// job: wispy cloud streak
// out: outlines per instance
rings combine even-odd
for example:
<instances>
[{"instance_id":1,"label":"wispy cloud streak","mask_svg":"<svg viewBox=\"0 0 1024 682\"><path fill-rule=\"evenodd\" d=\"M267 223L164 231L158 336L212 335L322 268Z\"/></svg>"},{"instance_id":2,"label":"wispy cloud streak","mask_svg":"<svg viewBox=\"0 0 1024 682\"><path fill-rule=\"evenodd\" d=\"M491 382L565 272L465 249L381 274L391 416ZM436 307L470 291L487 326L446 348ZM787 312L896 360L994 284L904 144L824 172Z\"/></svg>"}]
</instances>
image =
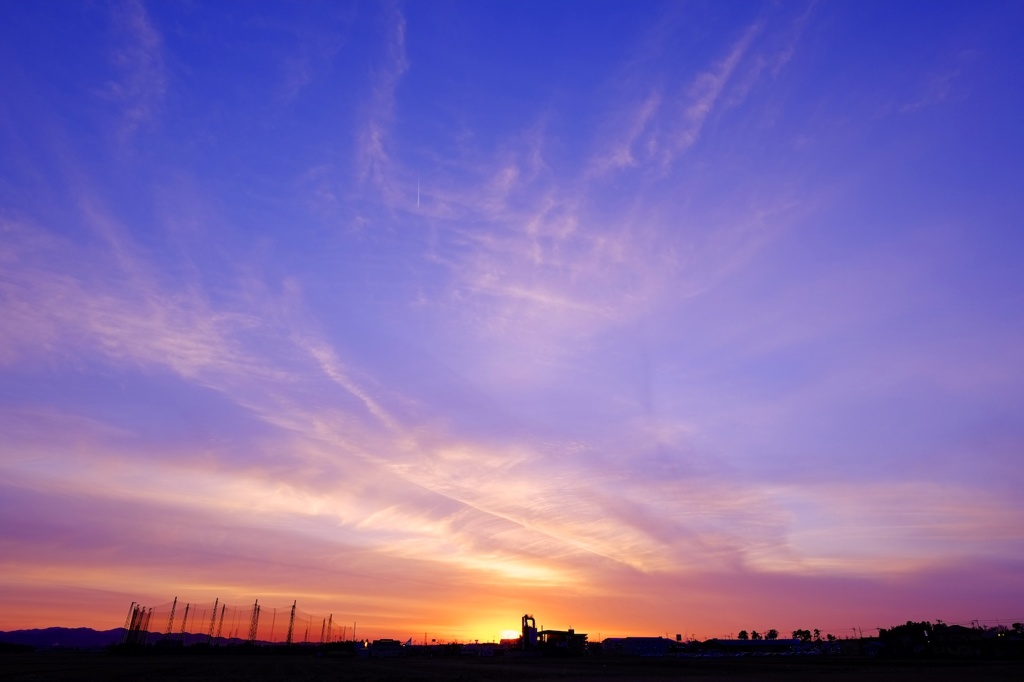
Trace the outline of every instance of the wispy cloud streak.
<instances>
[{"instance_id":1,"label":"wispy cloud streak","mask_svg":"<svg viewBox=\"0 0 1024 682\"><path fill-rule=\"evenodd\" d=\"M162 38L152 23L141 0L125 0L112 6L112 22L123 40L114 50L111 58L119 77L106 83L104 94L123 106L120 137L124 139L132 136L141 127L154 121L160 112L167 87L167 80L163 54Z\"/></svg>"},{"instance_id":2,"label":"wispy cloud streak","mask_svg":"<svg viewBox=\"0 0 1024 682\"><path fill-rule=\"evenodd\" d=\"M367 106L365 123L359 133L357 162L358 176L362 181L371 181L376 189L391 198L395 193L391 155L388 149L390 129L395 113L395 91L408 66L405 53L405 41L406 21L399 8L393 4L389 4L384 15L385 22L383 43L379 60L372 70L369 102Z\"/></svg>"}]
</instances>

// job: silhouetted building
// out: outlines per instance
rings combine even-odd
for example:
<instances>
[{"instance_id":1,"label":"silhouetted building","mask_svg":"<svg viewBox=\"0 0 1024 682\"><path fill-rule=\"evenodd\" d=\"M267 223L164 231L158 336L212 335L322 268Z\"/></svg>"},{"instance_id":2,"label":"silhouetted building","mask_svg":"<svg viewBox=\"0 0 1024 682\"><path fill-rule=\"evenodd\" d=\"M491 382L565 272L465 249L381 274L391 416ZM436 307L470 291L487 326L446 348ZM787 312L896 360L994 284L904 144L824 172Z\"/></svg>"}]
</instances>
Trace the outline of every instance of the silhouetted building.
<instances>
[{"instance_id":1,"label":"silhouetted building","mask_svg":"<svg viewBox=\"0 0 1024 682\"><path fill-rule=\"evenodd\" d=\"M554 630L543 630L538 633L541 650L547 655L581 655L587 651L587 633L576 633L572 628L566 631Z\"/></svg>"},{"instance_id":2,"label":"silhouetted building","mask_svg":"<svg viewBox=\"0 0 1024 682\"><path fill-rule=\"evenodd\" d=\"M404 654L403 646L402 642L397 639L384 639L374 640L369 647L369 655L372 657L396 657Z\"/></svg>"},{"instance_id":3,"label":"silhouetted building","mask_svg":"<svg viewBox=\"0 0 1024 682\"><path fill-rule=\"evenodd\" d=\"M701 645L703 650L734 654L741 653L760 654L794 652L799 652L812 646L797 639L785 639L780 638L771 640L767 639L754 640L744 639L714 639L708 640ZM814 642L813 647L824 647L826 642Z\"/></svg>"},{"instance_id":4,"label":"silhouetted building","mask_svg":"<svg viewBox=\"0 0 1024 682\"><path fill-rule=\"evenodd\" d=\"M625 637L621 638L607 638L602 641L602 651L603 655L620 656L664 656L673 655L682 650L683 644L674 640L662 637Z\"/></svg>"}]
</instances>

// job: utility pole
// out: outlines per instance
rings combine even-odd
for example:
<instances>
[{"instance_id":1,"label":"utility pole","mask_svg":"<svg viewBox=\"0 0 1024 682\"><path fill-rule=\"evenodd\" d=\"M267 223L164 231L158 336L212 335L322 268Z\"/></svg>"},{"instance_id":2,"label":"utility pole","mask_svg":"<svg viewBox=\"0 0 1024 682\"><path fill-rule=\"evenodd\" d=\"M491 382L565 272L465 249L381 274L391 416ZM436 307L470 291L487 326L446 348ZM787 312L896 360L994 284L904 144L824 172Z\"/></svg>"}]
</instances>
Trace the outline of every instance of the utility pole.
<instances>
[{"instance_id":1,"label":"utility pole","mask_svg":"<svg viewBox=\"0 0 1024 682\"><path fill-rule=\"evenodd\" d=\"M248 641L251 644L255 644L257 635L260 610L257 599L254 604L252 613Z\"/></svg>"},{"instance_id":2,"label":"utility pole","mask_svg":"<svg viewBox=\"0 0 1024 682\"><path fill-rule=\"evenodd\" d=\"M148 633L148 626L152 616L153 609L151 606L147 611L146 607L140 605L136 605L133 610L130 625L125 638L124 643L130 645L143 644Z\"/></svg>"},{"instance_id":3,"label":"utility pole","mask_svg":"<svg viewBox=\"0 0 1024 682\"><path fill-rule=\"evenodd\" d=\"M211 619L209 627L208 636L208 644L212 643L215 624L216 621L217 609L219 602L219 597L215 599L215 603L212 612Z\"/></svg>"},{"instance_id":4,"label":"utility pole","mask_svg":"<svg viewBox=\"0 0 1024 682\"><path fill-rule=\"evenodd\" d=\"M190 607L190 603L187 603L182 623L180 636L180 640L184 643L186 628Z\"/></svg>"},{"instance_id":5,"label":"utility pole","mask_svg":"<svg viewBox=\"0 0 1024 682\"><path fill-rule=\"evenodd\" d=\"M138 624L138 628L136 634L137 639L136 643L140 644L144 644L147 636L149 632L148 628L153 614L154 607L150 607L148 611L144 609Z\"/></svg>"},{"instance_id":6,"label":"utility pole","mask_svg":"<svg viewBox=\"0 0 1024 682\"><path fill-rule=\"evenodd\" d=\"M136 602L132 601L128 612L123 630L121 641L121 644L126 644L129 638L129 634L134 624L135 619L138 607Z\"/></svg>"},{"instance_id":7,"label":"utility pole","mask_svg":"<svg viewBox=\"0 0 1024 682\"><path fill-rule=\"evenodd\" d=\"M122 645L125 642L129 628L132 617L136 607L136 602L132 601L127 615L123 630L121 641Z\"/></svg>"},{"instance_id":8,"label":"utility pole","mask_svg":"<svg viewBox=\"0 0 1024 682\"><path fill-rule=\"evenodd\" d=\"M177 597L175 597L173 601L166 632L164 637L168 638L170 637L173 629L173 623L176 609L176 605Z\"/></svg>"},{"instance_id":9,"label":"utility pole","mask_svg":"<svg viewBox=\"0 0 1024 682\"><path fill-rule=\"evenodd\" d=\"M221 612L216 632L216 637L219 641L222 635L222 631L224 620L226 608L226 604L221 606Z\"/></svg>"},{"instance_id":10,"label":"utility pole","mask_svg":"<svg viewBox=\"0 0 1024 682\"><path fill-rule=\"evenodd\" d=\"M286 640L286 644L290 646L293 642L293 631L295 616L297 600L295 600L291 608L291 612L290 616L289 623Z\"/></svg>"}]
</instances>

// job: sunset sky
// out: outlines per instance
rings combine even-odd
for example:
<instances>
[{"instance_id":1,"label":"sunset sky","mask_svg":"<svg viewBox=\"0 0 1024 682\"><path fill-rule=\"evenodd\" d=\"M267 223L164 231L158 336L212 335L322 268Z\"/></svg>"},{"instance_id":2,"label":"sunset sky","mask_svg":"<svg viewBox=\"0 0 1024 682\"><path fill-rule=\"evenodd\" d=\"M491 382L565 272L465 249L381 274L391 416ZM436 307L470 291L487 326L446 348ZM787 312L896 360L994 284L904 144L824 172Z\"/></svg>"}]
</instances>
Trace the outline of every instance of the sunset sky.
<instances>
[{"instance_id":1,"label":"sunset sky","mask_svg":"<svg viewBox=\"0 0 1024 682\"><path fill-rule=\"evenodd\" d=\"M50 626L120 627L131 602L261 604L356 622L363 637L494 639L532 612L541 626L600 634L725 636L743 630L816 628L842 636L912 620L1024 622L1024 2L557 2L0 2L0 630Z\"/></svg>"}]
</instances>

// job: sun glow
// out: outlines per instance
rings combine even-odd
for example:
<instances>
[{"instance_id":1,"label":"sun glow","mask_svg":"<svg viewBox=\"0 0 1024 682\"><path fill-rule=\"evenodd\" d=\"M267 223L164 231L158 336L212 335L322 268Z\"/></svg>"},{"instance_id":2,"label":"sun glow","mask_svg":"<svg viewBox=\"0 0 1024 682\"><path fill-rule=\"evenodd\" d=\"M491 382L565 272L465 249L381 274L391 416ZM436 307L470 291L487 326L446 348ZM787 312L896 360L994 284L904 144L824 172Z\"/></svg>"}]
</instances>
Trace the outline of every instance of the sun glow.
<instances>
[{"instance_id":1,"label":"sun glow","mask_svg":"<svg viewBox=\"0 0 1024 682\"><path fill-rule=\"evenodd\" d=\"M515 639L520 636L520 632L516 630L503 629L500 635L500 639Z\"/></svg>"}]
</instances>

